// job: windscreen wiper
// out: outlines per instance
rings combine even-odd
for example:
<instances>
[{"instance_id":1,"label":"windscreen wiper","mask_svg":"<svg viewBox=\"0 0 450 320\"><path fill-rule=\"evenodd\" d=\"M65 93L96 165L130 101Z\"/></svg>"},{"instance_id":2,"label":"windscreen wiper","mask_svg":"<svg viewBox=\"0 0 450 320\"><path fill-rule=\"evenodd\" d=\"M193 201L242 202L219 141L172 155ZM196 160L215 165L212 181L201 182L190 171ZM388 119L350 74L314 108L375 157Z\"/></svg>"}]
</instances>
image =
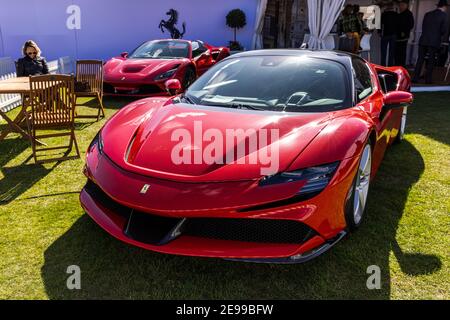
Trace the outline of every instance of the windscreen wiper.
<instances>
[{"instance_id":1,"label":"windscreen wiper","mask_svg":"<svg viewBox=\"0 0 450 320\"><path fill-rule=\"evenodd\" d=\"M196 104L192 99L187 96L187 95L184 94L180 97L183 99L189 103L190 104L196 105L194 104Z\"/></svg>"},{"instance_id":2,"label":"windscreen wiper","mask_svg":"<svg viewBox=\"0 0 450 320\"><path fill-rule=\"evenodd\" d=\"M239 103L234 103L229 105L231 108L242 109L257 110L261 111L265 111L267 110L263 108L259 108L252 105Z\"/></svg>"},{"instance_id":3,"label":"windscreen wiper","mask_svg":"<svg viewBox=\"0 0 450 320\"><path fill-rule=\"evenodd\" d=\"M267 110L263 108L259 108L250 104L240 103L230 103L208 102L208 100L202 100L200 103L204 104L208 106L224 107L226 108L241 109L256 110L261 111L265 111Z\"/></svg>"}]
</instances>

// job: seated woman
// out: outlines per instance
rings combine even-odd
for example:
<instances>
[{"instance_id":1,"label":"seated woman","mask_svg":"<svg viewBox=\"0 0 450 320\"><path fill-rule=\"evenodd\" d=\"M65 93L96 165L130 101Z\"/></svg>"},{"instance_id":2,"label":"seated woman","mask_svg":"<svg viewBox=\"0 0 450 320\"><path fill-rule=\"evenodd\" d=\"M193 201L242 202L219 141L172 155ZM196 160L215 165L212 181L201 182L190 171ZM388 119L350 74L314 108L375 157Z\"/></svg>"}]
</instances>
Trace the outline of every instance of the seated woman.
<instances>
[{"instance_id":1,"label":"seated woman","mask_svg":"<svg viewBox=\"0 0 450 320\"><path fill-rule=\"evenodd\" d=\"M31 40L25 42L22 50L24 57L17 61L16 69L17 77L25 77L27 76L49 74L47 63L44 57L41 57L41 51L35 42Z\"/></svg>"}]
</instances>

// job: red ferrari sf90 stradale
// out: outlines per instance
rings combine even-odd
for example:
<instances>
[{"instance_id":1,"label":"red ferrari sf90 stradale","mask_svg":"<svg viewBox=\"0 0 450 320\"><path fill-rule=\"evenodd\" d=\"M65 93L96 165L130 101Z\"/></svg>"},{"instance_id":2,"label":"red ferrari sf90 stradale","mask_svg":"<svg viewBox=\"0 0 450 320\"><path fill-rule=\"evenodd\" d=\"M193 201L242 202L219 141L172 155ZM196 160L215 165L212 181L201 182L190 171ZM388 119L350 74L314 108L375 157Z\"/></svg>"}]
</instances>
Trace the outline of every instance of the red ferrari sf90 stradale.
<instances>
[{"instance_id":1,"label":"red ferrari sf90 stradale","mask_svg":"<svg viewBox=\"0 0 450 320\"><path fill-rule=\"evenodd\" d=\"M218 63L192 84L184 94L173 97L148 98L131 103L109 120L90 145L87 154L85 171L88 181L80 196L82 207L100 226L113 236L127 243L161 253L275 263L297 263L309 260L328 250L348 232L357 229L363 220L370 185L388 146L403 139L408 107L411 103L410 79L406 70L400 67L386 68L368 63L359 57L340 52L296 50L261 50L233 55Z\"/></svg>"},{"instance_id":2,"label":"red ferrari sf90 stradale","mask_svg":"<svg viewBox=\"0 0 450 320\"><path fill-rule=\"evenodd\" d=\"M104 67L104 94L115 95L151 96L167 94L163 83L169 79L178 79L182 84L183 88L187 88L197 77L202 74L219 61L230 55L229 49L225 47L214 47L201 41L173 40L170 39L166 40L157 40L146 42L129 54L125 52L120 56L107 61Z\"/></svg>"}]
</instances>

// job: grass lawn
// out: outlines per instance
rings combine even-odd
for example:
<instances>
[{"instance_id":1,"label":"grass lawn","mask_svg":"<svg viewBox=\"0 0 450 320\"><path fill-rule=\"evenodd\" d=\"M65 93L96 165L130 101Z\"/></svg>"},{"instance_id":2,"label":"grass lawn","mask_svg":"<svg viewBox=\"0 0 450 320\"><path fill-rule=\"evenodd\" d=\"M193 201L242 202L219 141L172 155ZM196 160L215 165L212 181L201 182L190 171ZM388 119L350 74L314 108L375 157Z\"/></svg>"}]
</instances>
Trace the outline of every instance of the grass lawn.
<instances>
[{"instance_id":1,"label":"grass lawn","mask_svg":"<svg viewBox=\"0 0 450 320\"><path fill-rule=\"evenodd\" d=\"M76 298L195 299L327 299L343 298L357 299L450 299L450 93L425 93L416 95L415 105L410 109L406 139L404 143L389 150L370 191L366 220L360 230L317 259L302 265L259 265L218 260L182 257L157 254L126 245L108 235L85 214L79 205L78 193L86 181L82 173L83 159L54 164L36 165L28 159L32 152L27 142L12 134L0 144L0 299L72 299ZM95 122L77 121L77 139L83 152L105 121ZM66 288L67 270L68 265L80 265L82 289L71 291ZM378 264L382 273L382 290L367 290L367 267ZM108 118L127 101L106 100ZM96 112L86 107L87 112Z\"/></svg>"}]
</instances>

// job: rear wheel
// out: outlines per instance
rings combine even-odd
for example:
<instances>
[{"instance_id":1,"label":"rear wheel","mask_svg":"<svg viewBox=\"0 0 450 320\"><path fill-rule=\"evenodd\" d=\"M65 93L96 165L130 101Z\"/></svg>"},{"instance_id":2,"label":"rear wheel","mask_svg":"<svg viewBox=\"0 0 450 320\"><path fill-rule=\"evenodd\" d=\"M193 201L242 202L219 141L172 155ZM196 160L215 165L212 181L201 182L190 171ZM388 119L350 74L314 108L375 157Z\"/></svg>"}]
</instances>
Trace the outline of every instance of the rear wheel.
<instances>
[{"instance_id":1,"label":"rear wheel","mask_svg":"<svg viewBox=\"0 0 450 320\"><path fill-rule=\"evenodd\" d=\"M367 144L362 153L359 163L357 173L352 186L348 194L345 208L347 225L352 232L360 226L364 216L368 195L370 183L372 160L372 149L370 144Z\"/></svg>"},{"instance_id":2,"label":"rear wheel","mask_svg":"<svg viewBox=\"0 0 450 320\"><path fill-rule=\"evenodd\" d=\"M404 138L405 131L407 120L407 107L404 107L402 113L401 121L400 122L399 131L394 141L394 143L396 143L397 144L402 142Z\"/></svg>"},{"instance_id":3,"label":"rear wheel","mask_svg":"<svg viewBox=\"0 0 450 320\"><path fill-rule=\"evenodd\" d=\"M185 75L183 79L183 89L186 90L196 79L196 74L194 69L192 68L188 68L186 71Z\"/></svg>"}]
</instances>

